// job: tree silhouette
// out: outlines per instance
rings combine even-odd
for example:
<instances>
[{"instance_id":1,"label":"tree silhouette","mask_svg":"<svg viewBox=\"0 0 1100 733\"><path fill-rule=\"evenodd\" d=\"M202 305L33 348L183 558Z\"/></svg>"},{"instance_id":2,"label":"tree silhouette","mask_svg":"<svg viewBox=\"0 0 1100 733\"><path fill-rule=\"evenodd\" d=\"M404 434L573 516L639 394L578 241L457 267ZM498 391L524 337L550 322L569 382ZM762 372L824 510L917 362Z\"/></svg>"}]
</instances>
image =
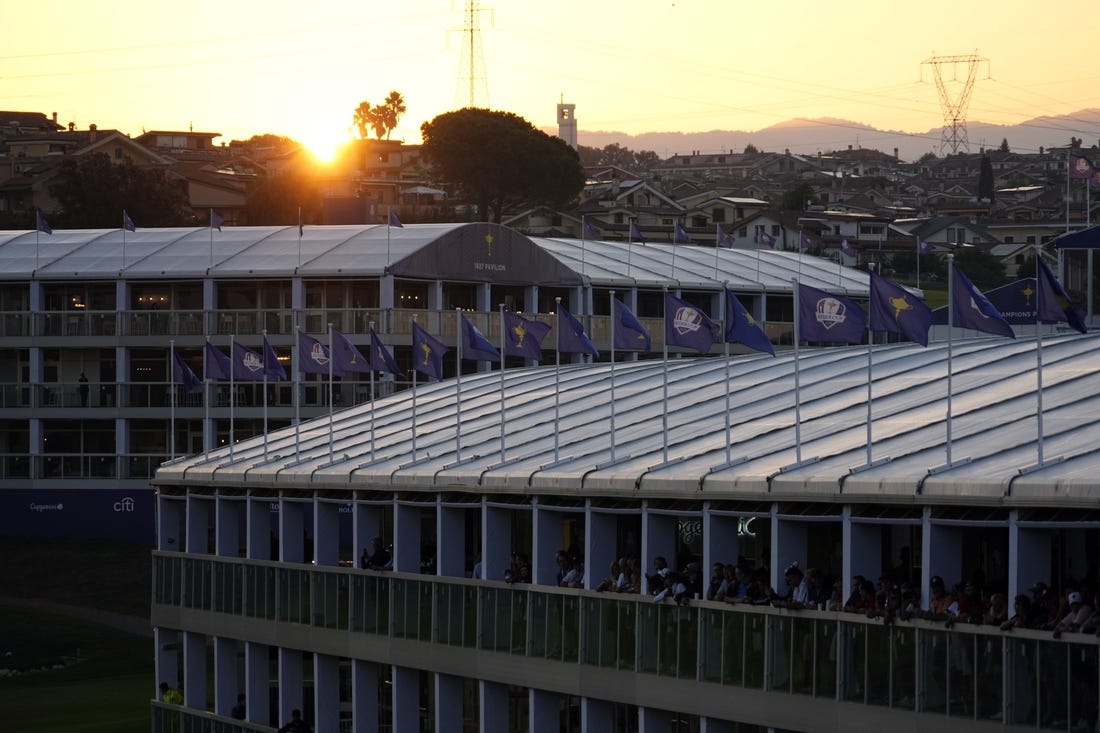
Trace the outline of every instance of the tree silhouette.
<instances>
[{"instance_id":1,"label":"tree silhouette","mask_svg":"<svg viewBox=\"0 0 1100 733\"><path fill-rule=\"evenodd\" d=\"M60 165L56 181L49 188L50 194L59 202L60 210L51 214L51 224L68 228L117 228L121 226L122 210L126 210L131 219L141 227L179 226L191 223L186 189L184 181L172 179L161 169L138 167L130 159L116 165L107 154L96 154L67 158Z\"/></svg>"},{"instance_id":2,"label":"tree silhouette","mask_svg":"<svg viewBox=\"0 0 1100 733\"><path fill-rule=\"evenodd\" d=\"M397 125L400 118L407 110L403 97L400 92L395 90L390 92L381 104L372 106L368 101L362 101L353 113L353 123L362 139L367 139L372 130L378 139L389 139L390 135Z\"/></svg>"},{"instance_id":3,"label":"tree silhouette","mask_svg":"<svg viewBox=\"0 0 1100 733\"><path fill-rule=\"evenodd\" d=\"M578 155L568 144L537 129L531 123L514 113L471 108L441 114L421 126L423 157L432 165L434 174L443 187L457 191L459 196L476 205L478 219L500 223L503 213L509 206L532 205L565 206L583 190L585 180Z\"/></svg>"}]
</instances>

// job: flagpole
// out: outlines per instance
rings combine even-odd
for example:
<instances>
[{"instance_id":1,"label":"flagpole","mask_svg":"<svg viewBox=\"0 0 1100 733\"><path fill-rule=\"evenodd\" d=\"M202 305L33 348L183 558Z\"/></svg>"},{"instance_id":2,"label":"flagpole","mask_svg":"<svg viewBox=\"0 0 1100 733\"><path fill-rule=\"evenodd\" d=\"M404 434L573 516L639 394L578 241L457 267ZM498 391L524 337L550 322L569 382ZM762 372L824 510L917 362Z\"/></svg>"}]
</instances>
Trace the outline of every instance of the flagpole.
<instances>
[{"instance_id":1,"label":"flagpole","mask_svg":"<svg viewBox=\"0 0 1100 733\"><path fill-rule=\"evenodd\" d=\"M870 313L867 314L867 338L868 342L867 357L867 398L866 421L866 460L869 467L873 461L873 450L872 446L873 436L872 387L873 337L872 322L874 309L870 307ZM868 271L873 273L873 267Z\"/></svg>"},{"instance_id":2,"label":"flagpole","mask_svg":"<svg viewBox=\"0 0 1100 733\"><path fill-rule=\"evenodd\" d=\"M796 464L801 464L802 449L801 444L801 410L800 387L800 294L798 277L792 279L793 289L793 302L794 330L793 339L795 368L794 373L795 413L795 432Z\"/></svg>"},{"instance_id":3,"label":"flagpole","mask_svg":"<svg viewBox=\"0 0 1100 733\"><path fill-rule=\"evenodd\" d=\"M662 431L663 453L663 462L668 464L668 340L667 335L663 339L663 369L662 392ZM667 302L668 290L667 286L663 286L662 289L664 297L664 319L666 323L669 316L667 309Z\"/></svg>"},{"instance_id":4,"label":"flagpole","mask_svg":"<svg viewBox=\"0 0 1100 733\"><path fill-rule=\"evenodd\" d=\"M1044 462L1044 421L1042 375L1043 360L1042 355L1042 304L1038 302L1042 295L1042 289L1040 285L1040 268L1039 259L1041 255L1041 245L1035 245L1036 279L1037 283L1036 322L1036 357L1037 361L1036 376L1037 387L1036 391L1037 405L1037 465L1041 467Z\"/></svg>"},{"instance_id":5,"label":"flagpole","mask_svg":"<svg viewBox=\"0 0 1100 733\"><path fill-rule=\"evenodd\" d=\"M297 364L294 373L294 399L295 421L295 462L299 461L300 453L300 427L301 423L300 410L301 376L301 367L302 363L301 344L300 326L296 324L295 328L296 332L296 346L295 351Z\"/></svg>"},{"instance_id":6,"label":"flagpole","mask_svg":"<svg viewBox=\"0 0 1100 733\"><path fill-rule=\"evenodd\" d=\"M213 240L213 217L214 213L212 208L210 208L210 222L208 226L209 240L209 268L213 268L214 253Z\"/></svg>"},{"instance_id":7,"label":"flagpole","mask_svg":"<svg viewBox=\"0 0 1100 733\"><path fill-rule=\"evenodd\" d=\"M334 460L334 448L333 444L334 434L334 406L333 402L334 392L334 368L335 354L333 344L333 327L331 322L328 323L329 351L329 369L328 392L329 414L329 461L331 464Z\"/></svg>"},{"instance_id":8,"label":"flagpole","mask_svg":"<svg viewBox=\"0 0 1100 733\"><path fill-rule=\"evenodd\" d=\"M505 333L504 312L505 304L499 304L500 324L500 400L501 407L500 434L500 459L502 463L505 459L505 425L506 421L505 388L505 368L506 354Z\"/></svg>"},{"instance_id":9,"label":"flagpole","mask_svg":"<svg viewBox=\"0 0 1100 733\"><path fill-rule=\"evenodd\" d=\"M671 279L676 280L676 259L677 233L675 228L678 224L674 224L674 233L673 242L671 243L672 251L672 260L671 267L672 265Z\"/></svg>"},{"instance_id":10,"label":"flagpole","mask_svg":"<svg viewBox=\"0 0 1100 733\"><path fill-rule=\"evenodd\" d=\"M371 425L370 436L370 458L373 462L375 453L375 381L374 370L372 366L369 372L370 378L370 421ZM370 333L374 333L375 322L370 321L369 325ZM374 346L372 342L371 346L372 350ZM371 366L370 361L367 366Z\"/></svg>"},{"instance_id":11,"label":"flagpole","mask_svg":"<svg viewBox=\"0 0 1100 733\"><path fill-rule=\"evenodd\" d=\"M390 242L390 235L391 227L390 223L392 220L392 207L387 207L386 236L386 258L385 267L388 268L390 264L391 253Z\"/></svg>"},{"instance_id":12,"label":"flagpole","mask_svg":"<svg viewBox=\"0 0 1100 733\"><path fill-rule=\"evenodd\" d=\"M264 433L263 448L263 453L264 461L266 462L268 455L268 371L270 367L266 362L267 356L267 330L265 327L262 332L264 342L263 367L263 429Z\"/></svg>"},{"instance_id":13,"label":"flagpole","mask_svg":"<svg viewBox=\"0 0 1100 733\"><path fill-rule=\"evenodd\" d=\"M209 341L208 339L204 341L203 356L204 408L203 433L203 455L207 455L210 449L211 437L210 407L211 399L211 394L207 354Z\"/></svg>"},{"instance_id":14,"label":"flagpole","mask_svg":"<svg viewBox=\"0 0 1100 733\"><path fill-rule=\"evenodd\" d=\"M463 341L461 308L456 308L456 402L456 460L461 462L461 428L462 424L461 413L461 383L462 361L462 341Z\"/></svg>"},{"instance_id":15,"label":"flagpole","mask_svg":"<svg viewBox=\"0 0 1100 733\"><path fill-rule=\"evenodd\" d=\"M235 365L234 361L235 357L235 334L231 334L230 343L230 427L229 436L230 458L232 462L234 451L234 438L235 432L234 428L235 410Z\"/></svg>"},{"instance_id":16,"label":"flagpole","mask_svg":"<svg viewBox=\"0 0 1100 733\"><path fill-rule=\"evenodd\" d=\"M170 339L170 363L171 385L171 404L170 427L170 459L175 460L176 434L176 383L175 374L176 370L175 363L174 339Z\"/></svg>"},{"instance_id":17,"label":"flagpole","mask_svg":"<svg viewBox=\"0 0 1100 733\"><path fill-rule=\"evenodd\" d=\"M36 233L35 252L35 275L40 266L39 244L41 229L41 213L37 209L35 213L36 219L36 228L35 235Z\"/></svg>"},{"instance_id":18,"label":"flagpole","mask_svg":"<svg viewBox=\"0 0 1100 733\"><path fill-rule=\"evenodd\" d=\"M715 279L717 280L719 273L719 255L718 251L722 240L721 223L716 222L715 258Z\"/></svg>"},{"instance_id":19,"label":"flagpole","mask_svg":"<svg viewBox=\"0 0 1100 733\"><path fill-rule=\"evenodd\" d=\"M300 269L302 262L302 210L299 205L298 210L298 266Z\"/></svg>"},{"instance_id":20,"label":"flagpole","mask_svg":"<svg viewBox=\"0 0 1100 733\"><path fill-rule=\"evenodd\" d=\"M954 253L948 253L946 258L948 265L947 271L948 283L947 313L948 317L947 360L947 391L946 414L946 465L951 468L952 462L953 378L953 340L954 318Z\"/></svg>"},{"instance_id":21,"label":"flagpole","mask_svg":"<svg viewBox=\"0 0 1100 733\"><path fill-rule=\"evenodd\" d=\"M724 391L725 403L725 449L727 466L732 461L730 399L730 381L731 377L729 343L728 335L730 331L730 311L727 299L732 296L728 293L728 281L723 281L723 296L721 306L723 315L722 320L724 328L723 340L725 365L725 387Z\"/></svg>"},{"instance_id":22,"label":"flagpole","mask_svg":"<svg viewBox=\"0 0 1100 733\"><path fill-rule=\"evenodd\" d=\"M124 208L123 214L122 231L122 269L124 270L126 266L126 230L127 232L126 221L127 216Z\"/></svg>"},{"instance_id":23,"label":"flagpole","mask_svg":"<svg viewBox=\"0 0 1100 733\"><path fill-rule=\"evenodd\" d=\"M616 318L614 308L615 290L610 290L610 314L611 368L610 366L611 398L610 405L611 409L610 420L610 432L611 440L610 445L611 459L613 463L616 458L616 428L615 424L616 408L615 385L615 324Z\"/></svg>"},{"instance_id":24,"label":"flagpole","mask_svg":"<svg viewBox=\"0 0 1100 733\"><path fill-rule=\"evenodd\" d=\"M560 313L561 309L561 296L555 296L555 329L558 342L555 349L555 368L554 435L554 459L555 463L559 460L560 428L560 369L561 363L560 359L561 321Z\"/></svg>"},{"instance_id":25,"label":"flagpole","mask_svg":"<svg viewBox=\"0 0 1100 733\"><path fill-rule=\"evenodd\" d=\"M916 239L916 288L920 290L920 265L921 245L921 241L918 236Z\"/></svg>"},{"instance_id":26,"label":"flagpole","mask_svg":"<svg viewBox=\"0 0 1100 733\"><path fill-rule=\"evenodd\" d=\"M417 355L414 347L412 370L412 405L411 428L411 436L412 458L415 462L417 455L416 445L417 425L417 374L416 363ZM413 324L416 324L418 316L414 313L412 317Z\"/></svg>"}]
</instances>

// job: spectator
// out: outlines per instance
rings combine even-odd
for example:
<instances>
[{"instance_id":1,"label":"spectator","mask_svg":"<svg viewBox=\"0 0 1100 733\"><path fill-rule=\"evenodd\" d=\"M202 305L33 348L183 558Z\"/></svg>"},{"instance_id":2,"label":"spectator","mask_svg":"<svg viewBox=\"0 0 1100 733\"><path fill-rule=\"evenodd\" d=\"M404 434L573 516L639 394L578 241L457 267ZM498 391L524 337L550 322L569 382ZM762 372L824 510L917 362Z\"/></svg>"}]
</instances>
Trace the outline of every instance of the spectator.
<instances>
[{"instance_id":1,"label":"spectator","mask_svg":"<svg viewBox=\"0 0 1100 733\"><path fill-rule=\"evenodd\" d=\"M167 704L180 705L184 703L183 697L180 691L170 687L167 682L162 681L159 686L160 693L162 701Z\"/></svg>"},{"instance_id":2,"label":"spectator","mask_svg":"<svg viewBox=\"0 0 1100 733\"><path fill-rule=\"evenodd\" d=\"M1053 628L1054 622L1058 615L1058 599L1047 584L1043 582L1037 582L1030 589L1032 600L1033 628Z\"/></svg>"},{"instance_id":3,"label":"spectator","mask_svg":"<svg viewBox=\"0 0 1100 733\"><path fill-rule=\"evenodd\" d=\"M809 589L805 579L805 575L797 563L793 563L784 570L784 579L788 587L786 595L772 603L777 607L783 607L791 609L801 609L809 606Z\"/></svg>"},{"instance_id":4,"label":"spectator","mask_svg":"<svg viewBox=\"0 0 1100 733\"><path fill-rule=\"evenodd\" d=\"M238 720L245 720L246 716L246 695L240 692L237 697L237 702L231 711L231 717Z\"/></svg>"},{"instance_id":5,"label":"spectator","mask_svg":"<svg viewBox=\"0 0 1100 733\"><path fill-rule=\"evenodd\" d=\"M1007 597L1002 593L994 593L990 598L989 608L982 622L1000 626L1005 623L1008 619Z\"/></svg>"},{"instance_id":6,"label":"spectator","mask_svg":"<svg viewBox=\"0 0 1100 733\"><path fill-rule=\"evenodd\" d=\"M1090 620L1093 614L1093 610L1084 600L1082 593L1072 590L1066 597L1068 607L1063 617L1055 627L1055 632L1077 632Z\"/></svg>"},{"instance_id":7,"label":"spectator","mask_svg":"<svg viewBox=\"0 0 1100 733\"><path fill-rule=\"evenodd\" d=\"M609 567L609 575L599 583L594 589L598 592L617 592L625 581L625 577L622 571L622 567L619 560L613 560Z\"/></svg>"},{"instance_id":8,"label":"spectator","mask_svg":"<svg viewBox=\"0 0 1100 733\"><path fill-rule=\"evenodd\" d=\"M562 588L565 584L565 579L570 576L573 566L572 560L564 550L558 550L555 556L555 562L558 568L555 581L555 584Z\"/></svg>"},{"instance_id":9,"label":"spectator","mask_svg":"<svg viewBox=\"0 0 1100 733\"><path fill-rule=\"evenodd\" d=\"M865 581L865 577L861 575L855 575L852 579L852 584L849 597L844 603L843 610L853 612L858 612L865 609L861 589L862 585Z\"/></svg>"},{"instance_id":10,"label":"spectator","mask_svg":"<svg viewBox=\"0 0 1100 733\"><path fill-rule=\"evenodd\" d=\"M299 709L293 709L291 712L291 720L283 726L278 729L278 733L312 733L312 728L303 720Z\"/></svg>"},{"instance_id":11,"label":"spectator","mask_svg":"<svg viewBox=\"0 0 1100 733\"><path fill-rule=\"evenodd\" d=\"M1025 594L1017 594L1014 599L1014 614L1000 625L1001 630L1005 631L1009 631L1015 628L1033 628L1032 624L1036 621L1032 606L1031 598Z\"/></svg>"},{"instance_id":12,"label":"spectator","mask_svg":"<svg viewBox=\"0 0 1100 733\"><path fill-rule=\"evenodd\" d=\"M930 583L930 597L928 609L919 611L917 617L928 620L946 620L954 617L954 612L950 610L955 602L954 598L946 592L944 581L941 576L932 576Z\"/></svg>"},{"instance_id":13,"label":"spectator","mask_svg":"<svg viewBox=\"0 0 1100 733\"><path fill-rule=\"evenodd\" d=\"M584 568L584 564L583 560L578 559L564 575L559 583L559 587L579 588L583 588Z\"/></svg>"},{"instance_id":14,"label":"spectator","mask_svg":"<svg viewBox=\"0 0 1100 733\"><path fill-rule=\"evenodd\" d=\"M365 567L369 569L382 570L392 567L392 558L391 554L385 547L381 538L376 536L372 540L372 551L367 559Z\"/></svg>"},{"instance_id":15,"label":"spectator","mask_svg":"<svg viewBox=\"0 0 1100 733\"><path fill-rule=\"evenodd\" d=\"M822 572L815 568L811 568L806 571L805 581L807 585L807 602L810 607L824 610L828 605L830 598L829 588Z\"/></svg>"},{"instance_id":16,"label":"spectator","mask_svg":"<svg viewBox=\"0 0 1100 733\"><path fill-rule=\"evenodd\" d=\"M720 594L724 593L723 588L728 590L728 583L725 576L725 565L719 562L712 565L712 574L709 581L706 596L707 600L717 600Z\"/></svg>"},{"instance_id":17,"label":"spectator","mask_svg":"<svg viewBox=\"0 0 1100 733\"><path fill-rule=\"evenodd\" d=\"M530 563L523 561L519 566L514 578L514 582L529 584L533 582Z\"/></svg>"},{"instance_id":18,"label":"spectator","mask_svg":"<svg viewBox=\"0 0 1100 733\"><path fill-rule=\"evenodd\" d=\"M645 574L650 592L655 595L665 589L665 580L670 572L666 559L662 556L656 556L653 561L654 569L654 574Z\"/></svg>"}]
</instances>

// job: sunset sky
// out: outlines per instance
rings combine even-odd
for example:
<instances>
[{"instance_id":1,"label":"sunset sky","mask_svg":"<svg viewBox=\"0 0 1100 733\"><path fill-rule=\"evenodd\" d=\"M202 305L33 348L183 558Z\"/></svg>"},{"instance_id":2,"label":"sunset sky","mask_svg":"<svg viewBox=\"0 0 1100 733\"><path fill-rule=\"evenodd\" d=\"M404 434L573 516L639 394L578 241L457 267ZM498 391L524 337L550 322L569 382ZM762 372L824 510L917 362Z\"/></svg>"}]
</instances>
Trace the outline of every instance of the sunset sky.
<instances>
[{"instance_id":1,"label":"sunset sky","mask_svg":"<svg viewBox=\"0 0 1100 733\"><path fill-rule=\"evenodd\" d=\"M841 118L912 133L940 126L943 119L931 68L920 63L933 56L977 54L990 60L980 65L967 119L1006 124L1100 106L1100 69L1084 29L1100 28L1100 4L1007 0L998 4L933 0L919 3L704 0L497 1L484 3L478 18L489 107L517 113L539 127L553 127L558 99L576 104L580 132L597 130L636 133L657 131L756 130L793 118ZM189 129L221 133L218 143L271 131L323 148L349 136L352 113L360 101L381 102L390 90L401 91L409 108L392 137L415 143L423 121L469 103L468 80L459 87L465 0L264 2L199 0L169 5L128 0L29 2L0 0L0 26L6 30L0 52L0 109L58 114L59 122L127 131ZM966 67L941 67L949 80Z\"/></svg>"}]
</instances>

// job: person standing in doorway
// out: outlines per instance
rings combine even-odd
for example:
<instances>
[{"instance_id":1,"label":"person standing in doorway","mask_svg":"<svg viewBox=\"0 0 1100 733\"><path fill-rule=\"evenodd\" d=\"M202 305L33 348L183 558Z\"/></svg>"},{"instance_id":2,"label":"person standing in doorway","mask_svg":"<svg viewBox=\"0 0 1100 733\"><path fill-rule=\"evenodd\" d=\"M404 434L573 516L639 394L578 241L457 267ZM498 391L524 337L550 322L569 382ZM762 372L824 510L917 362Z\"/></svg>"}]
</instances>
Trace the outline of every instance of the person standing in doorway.
<instances>
[{"instance_id":1,"label":"person standing in doorway","mask_svg":"<svg viewBox=\"0 0 1100 733\"><path fill-rule=\"evenodd\" d=\"M81 372L78 381L79 384L78 389L82 407L88 407L89 389L90 391L88 380L85 373Z\"/></svg>"}]
</instances>

